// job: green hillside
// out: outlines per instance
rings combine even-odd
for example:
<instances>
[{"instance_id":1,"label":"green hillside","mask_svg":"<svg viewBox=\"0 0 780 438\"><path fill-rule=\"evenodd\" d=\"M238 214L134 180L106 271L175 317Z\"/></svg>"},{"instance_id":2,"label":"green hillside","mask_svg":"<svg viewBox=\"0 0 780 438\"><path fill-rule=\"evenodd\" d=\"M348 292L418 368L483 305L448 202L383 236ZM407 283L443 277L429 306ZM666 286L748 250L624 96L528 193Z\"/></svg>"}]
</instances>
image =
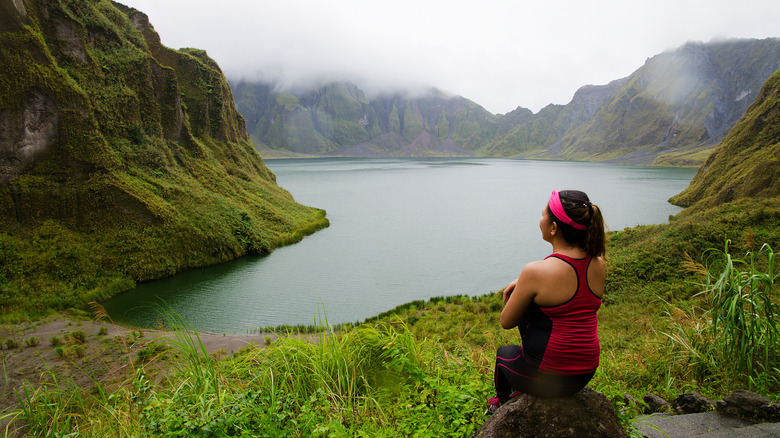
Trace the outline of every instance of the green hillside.
<instances>
[{"instance_id":1,"label":"green hillside","mask_svg":"<svg viewBox=\"0 0 780 438\"><path fill-rule=\"evenodd\" d=\"M636 161L656 164L681 165L700 164L703 156L712 151L755 99L764 81L776 70L780 56L780 45L777 39L760 40L738 40L707 43L688 43L679 49L652 57L625 82L602 106L592 119L566 133L562 140L562 151L558 156L565 159L576 159Z\"/></svg>"},{"instance_id":2,"label":"green hillside","mask_svg":"<svg viewBox=\"0 0 780 438\"><path fill-rule=\"evenodd\" d=\"M1 2L4 17L0 24L0 231L0 313L24 310L35 312L81 305L133 287L136 282L169 276L182 270L223 262L250 253L266 253L328 224L323 211L298 205L286 190L279 187L246 136L244 119L237 113L230 87L216 63L198 49L172 50L163 46L145 14L108 1Z\"/></svg>"},{"instance_id":3,"label":"green hillside","mask_svg":"<svg viewBox=\"0 0 780 438\"><path fill-rule=\"evenodd\" d=\"M757 99L740 122L729 134L701 168L687 189L672 199L674 203L685 206L696 206L717 205L743 198L778 198L780 194L780 69L771 76L762 89Z\"/></svg>"},{"instance_id":4,"label":"green hillside","mask_svg":"<svg viewBox=\"0 0 780 438\"><path fill-rule=\"evenodd\" d=\"M232 84L238 109L248 119L247 132L258 147L312 155L359 156L472 156L477 148L493 137L498 125L497 118L475 103L461 97L452 97L432 89L426 96L412 97L401 93L368 98L360 88L350 83L332 83L306 90L275 92L271 84L241 81Z\"/></svg>"}]
</instances>

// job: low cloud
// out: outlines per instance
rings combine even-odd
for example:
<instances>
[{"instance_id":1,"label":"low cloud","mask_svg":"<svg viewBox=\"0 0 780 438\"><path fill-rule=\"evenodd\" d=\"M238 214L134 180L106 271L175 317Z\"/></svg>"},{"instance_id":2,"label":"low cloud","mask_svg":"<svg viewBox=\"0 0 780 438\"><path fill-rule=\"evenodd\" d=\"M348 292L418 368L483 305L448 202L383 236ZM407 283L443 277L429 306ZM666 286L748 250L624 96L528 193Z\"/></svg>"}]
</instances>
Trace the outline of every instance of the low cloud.
<instances>
[{"instance_id":1,"label":"low cloud","mask_svg":"<svg viewBox=\"0 0 780 438\"><path fill-rule=\"evenodd\" d=\"M127 4L145 12L167 47L196 47L207 50L231 79L248 78L276 79L286 87L332 80L350 80L367 89L427 88L431 86L469 98L495 113L505 113L521 105L536 111L550 103L566 104L581 85L602 84L628 75L642 65L646 58L691 40L708 41L714 37L773 37L780 18L780 2L769 0L718 1L666 0L638 5L615 0L542 2L532 4L510 0L488 0L483 2L402 0L390 2L296 0L280 1L224 0L218 3L204 0L123 0Z\"/></svg>"}]
</instances>

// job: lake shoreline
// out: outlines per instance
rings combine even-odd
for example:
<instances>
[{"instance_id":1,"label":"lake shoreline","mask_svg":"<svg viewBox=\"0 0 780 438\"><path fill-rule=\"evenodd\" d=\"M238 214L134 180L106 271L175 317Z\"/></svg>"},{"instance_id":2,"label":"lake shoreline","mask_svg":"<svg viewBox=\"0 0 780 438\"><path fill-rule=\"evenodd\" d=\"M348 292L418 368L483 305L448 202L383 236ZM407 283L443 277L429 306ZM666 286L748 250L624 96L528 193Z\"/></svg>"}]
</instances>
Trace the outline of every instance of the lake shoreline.
<instances>
[{"instance_id":1,"label":"lake shoreline","mask_svg":"<svg viewBox=\"0 0 780 438\"><path fill-rule=\"evenodd\" d=\"M548 162L491 158L319 158L311 159L280 159L267 163L277 180L299 203L325 209L331 225L293 245L280 248L263 257L243 257L227 263L183 272L169 278L145 283L102 303L113 320L144 327L156 327L155 316L138 305L161 302L201 332L244 333L261 327L306 326L325 320L332 325L359 322L408 302L439 296L458 295L476 296L512 281L526 263L549 255L549 245L538 236L539 214L552 189L582 188L603 211L610 229L665 222L680 209L666 201L688 185L695 172L688 170L566 162Z\"/></svg>"}]
</instances>

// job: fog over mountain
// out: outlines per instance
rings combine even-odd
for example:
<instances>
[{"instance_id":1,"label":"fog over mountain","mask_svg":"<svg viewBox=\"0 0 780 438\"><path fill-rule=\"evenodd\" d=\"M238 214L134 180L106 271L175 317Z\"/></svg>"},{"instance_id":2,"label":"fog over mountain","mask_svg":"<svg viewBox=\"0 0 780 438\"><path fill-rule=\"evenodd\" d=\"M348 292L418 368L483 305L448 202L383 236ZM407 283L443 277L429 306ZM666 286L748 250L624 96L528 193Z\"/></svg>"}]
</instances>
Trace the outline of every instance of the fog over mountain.
<instances>
[{"instance_id":1,"label":"fog over mountain","mask_svg":"<svg viewBox=\"0 0 780 438\"><path fill-rule=\"evenodd\" d=\"M464 96L494 113L506 113L520 106L536 112L548 104L567 104L580 86L587 84L603 85L614 79L628 76L650 56L692 41L708 42L720 38L763 38L777 36L777 24L780 20L780 2L769 0L713 0L663 0L635 5L614 0L539 2L520 2L509 0L490 0L479 2L432 0L428 1L362 2L355 0L316 1L312 0L268 1L225 0L218 3L203 0L121 0L147 14L167 47L194 47L206 50L232 81L243 79L279 82L288 87L333 81L347 81L358 84L370 95L372 90L436 88L451 94Z\"/></svg>"},{"instance_id":2,"label":"fog over mountain","mask_svg":"<svg viewBox=\"0 0 780 438\"><path fill-rule=\"evenodd\" d=\"M274 83L242 80L231 82L238 110L245 118L247 131L256 146L267 156L282 153L352 156L475 156L602 161L611 163L697 166L702 163L755 99L764 82L780 66L780 38L736 39L707 43L688 43L673 51L667 51L651 57L631 75L600 86L586 85L580 88L567 105L548 105L536 113L521 107L502 115L493 114L473 100L430 89L425 93L395 93L371 95L356 84L342 81L288 91Z\"/></svg>"}]
</instances>

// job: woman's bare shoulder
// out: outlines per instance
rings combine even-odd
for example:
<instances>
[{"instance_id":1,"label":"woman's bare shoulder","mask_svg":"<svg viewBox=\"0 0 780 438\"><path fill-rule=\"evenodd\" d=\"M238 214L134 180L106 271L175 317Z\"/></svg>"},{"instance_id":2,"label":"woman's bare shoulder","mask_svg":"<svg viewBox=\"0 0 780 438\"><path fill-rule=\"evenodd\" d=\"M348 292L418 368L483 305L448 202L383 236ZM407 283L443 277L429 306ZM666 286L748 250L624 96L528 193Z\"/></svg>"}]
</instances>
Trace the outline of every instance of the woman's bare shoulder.
<instances>
[{"instance_id":1,"label":"woman's bare shoulder","mask_svg":"<svg viewBox=\"0 0 780 438\"><path fill-rule=\"evenodd\" d=\"M602 270L606 270L606 262L603 257L594 257L592 261L594 265Z\"/></svg>"},{"instance_id":2,"label":"woman's bare shoulder","mask_svg":"<svg viewBox=\"0 0 780 438\"><path fill-rule=\"evenodd\" d=\"M539 260L528 263L523 269L523 273L526 273L530 276L546 276L553 273L568 265L560 259L554 258L546 258L548 259Z\"/></svg>"}]
</instances>

